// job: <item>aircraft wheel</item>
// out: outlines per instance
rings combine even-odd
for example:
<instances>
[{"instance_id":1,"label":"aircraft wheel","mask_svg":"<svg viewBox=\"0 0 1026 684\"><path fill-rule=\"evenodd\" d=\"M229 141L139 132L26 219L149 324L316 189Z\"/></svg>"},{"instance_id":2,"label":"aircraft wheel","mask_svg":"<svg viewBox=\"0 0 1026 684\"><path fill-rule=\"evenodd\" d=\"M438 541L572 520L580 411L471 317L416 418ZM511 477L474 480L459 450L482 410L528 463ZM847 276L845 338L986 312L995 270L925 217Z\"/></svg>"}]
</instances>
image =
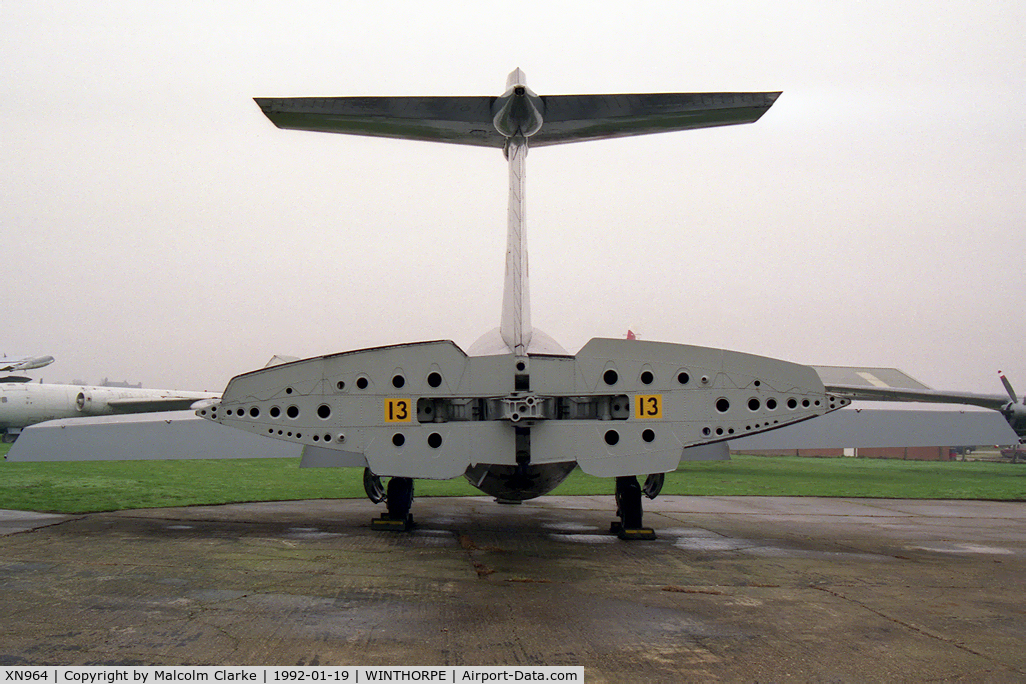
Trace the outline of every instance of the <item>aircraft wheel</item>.
<instances>
[{"instance_id":1,"label":"aircraft wheel","mask_svg":"<svg viewBox=\"0 0 1026 684\"><path fill-rule=\"evenodd\" d=\"M642 490L635 475L626 477L617 477L616 482L616 497L618 512L623 529L641 529L643 516L642 501Z\"/></svg>"},{"instance_id":2,"label":"aircraft wheel","mask_svg":"<svg viewBox=\"0 0 1026 684\"><path fill-rule=\"evenodd\" d=\"M376 504L386 500L386 491L384 486L381 481L380 477L373 473L369 468L365 468L363 478L363 484L367 497L371 502Z\"/></svg>"},{"instance_id":3,"label":"aircraft wheel","mask_svg":"<svg viewBox=\"0 0 1026 684\"><path fill-rule=\"evenodd\" d=\"M388 513L388 517L393 520L406 520L410 515L413 499L413 478L395 477L388 480L386 502Z\"/></svg>"},{"instance_id":4,"label":"aircraft wheel","mask_svg":"<svg viewBox=\"0 0 1026 684\"><path fill-rule=\"evenodd\" d=\"M650 499L655 499L659 494L664 486L665 474L661 473L649 474L642 489L645 496Z\"/></svg>"}]
</instances>

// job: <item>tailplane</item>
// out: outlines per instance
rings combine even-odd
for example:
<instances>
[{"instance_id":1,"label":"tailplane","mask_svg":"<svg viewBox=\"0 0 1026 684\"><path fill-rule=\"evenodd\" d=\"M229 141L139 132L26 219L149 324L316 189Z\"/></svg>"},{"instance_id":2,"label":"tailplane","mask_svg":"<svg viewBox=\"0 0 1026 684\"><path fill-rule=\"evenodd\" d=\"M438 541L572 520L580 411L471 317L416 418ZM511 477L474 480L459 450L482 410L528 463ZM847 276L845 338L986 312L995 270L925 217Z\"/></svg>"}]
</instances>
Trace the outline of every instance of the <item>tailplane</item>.
<instances>
[{"instance_id":1,"label":"tailplane","mask_svg":"<svg viewBox=\"0 0 1026 684\"><path fill-rule=\"evenodd\" d=\"M507 76L506 89L499 97L395 97L255 98L265 115L279 128L441 142L502 148L509 164L508 228L502 317L499 330L504 347L518 357L527 357L533 334L530 318L526 224L525 178L527 149L549 145L756 122L776 100L780 92L736 93L678 93L539 96L527 87L525 73L518 67Z\"/></svg>"}]
</instances>

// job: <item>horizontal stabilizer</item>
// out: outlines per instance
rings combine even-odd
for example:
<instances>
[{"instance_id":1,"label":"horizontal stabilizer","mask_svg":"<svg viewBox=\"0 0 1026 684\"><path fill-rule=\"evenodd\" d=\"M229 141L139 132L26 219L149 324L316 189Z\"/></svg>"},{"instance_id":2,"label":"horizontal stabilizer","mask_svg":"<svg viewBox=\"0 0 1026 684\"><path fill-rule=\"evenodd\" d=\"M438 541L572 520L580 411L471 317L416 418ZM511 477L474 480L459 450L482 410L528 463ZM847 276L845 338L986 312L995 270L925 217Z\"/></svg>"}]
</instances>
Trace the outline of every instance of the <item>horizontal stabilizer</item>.
<instances>
[{"instance_id":1,"label":"horizontal stabilizer","mask_svg":"<svg viewBox=\"0 0 1026 684\"><path fill-rule=\"evenodd\" d=\"M379 137L453 143L502 148L505 138L493 127L491 109L492 97L442 97L403 97L255 98L262 111L278 128Z\"/></svg>"},{"instance_id":2,"label":"horizontal stabilizer","mask_svg":"<svg viewBox=\"0 0 1026 684\"><path fill-rule=\"evenodd\" d=\"M261 110L279 128L462 144L502 148L507 140L494 126L496 97L441 97L369 97L255 98ZM756 122L779 97L779 92L753 93L680 93L541 96L543 124L530 138L530 147Z\"/></svg>"},{"instance_id":3,"label":"horizontal stabilizer","mask_svg":"<svg viewBox=\"0 0 1026 684\"><path fill-rule=\"evenodd\" d=\"M545 97L545 123L540 131L529 140L532 147L555 144L750 123L757 121L777 99L779 92L765 93L692 93L601 95L570 95Z\"/></svg>"}]
</instances>

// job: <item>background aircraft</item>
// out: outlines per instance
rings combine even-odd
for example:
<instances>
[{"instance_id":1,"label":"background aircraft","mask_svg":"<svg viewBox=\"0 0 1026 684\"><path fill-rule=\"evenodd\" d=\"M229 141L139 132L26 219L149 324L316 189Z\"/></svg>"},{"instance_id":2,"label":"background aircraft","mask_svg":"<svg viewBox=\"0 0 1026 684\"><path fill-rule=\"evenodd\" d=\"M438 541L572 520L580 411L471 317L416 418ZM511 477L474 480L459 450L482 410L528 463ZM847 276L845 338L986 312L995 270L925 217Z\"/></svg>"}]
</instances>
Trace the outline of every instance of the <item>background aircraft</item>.
<instances>
[{"instance_id":1,"label":"background aircraft","mask_svg":"<svg viewBox=\"0 0 1026 684\"><path fill-rule=\"evenodd\" d=\"M646 341L592 339L574 356L531 323L525 212L526 157L530 147L756 122L773 104L780 93L683 93L539 96L527 87L521 69L509 74L506 91L498 97L384 97L256 99L263 112L277 127L501 148L509 165L508 222L504 293L500 326L479 338L466 353L449 340L383 347L302 360L233 377L220 400L204 401L196 413L212 421L304 446L304 465L365 467L367 494L373 500L386 499L388 510L379 525L408 529L414 478L445 479L461 476L501 502L517 502L550 492L577 466L594 475L616 478L618 529L624 538L651 538L655 533L642 525L642 494L657 495L665 472L674 470L682 459L709 458L709 451L690 449L782 427L843 407L850 402L827 394L815 370L806 366L725 350ZM389 476L387 495L377 476ZM644 489L636 476L646 476Z\"/></svg>"},{"instance_id":2,"label":"background aircraft","mask_svg":"<svg viewBox=\"0 0 1026 684\"><path fill-rule=\"evenodd\" d=\"M997 411L1002 414L1021 441L1026 441L1026 396L1020 401L1006 375L998 373L1007 395L987 394L938 390L891 387L879 382L856 385L826 383L827 391L856 400L917 402L973 405Z\"/></svg>"},{"instance_id":3,"label":"background aircraft","mask_svg":"<svg viewBox=\"0 0 1026 684\"><path fill-rule=\"evenodd\" d=\"M53 363L54 357L48 355L42 356L9 357L5 355L0 361L0 372L17 372L41 368Z\"/></svg>"},{"instance_id":4,"label":"background aircraft","mask_svg":"<svg viewBox=\"0 0 1026 684\"><path fill-rule=\"evenodd\" d=\"M173 390L122 388L32 383L5 383L0 383L0 427L3 442L13 442L23 427L54 419L188 409L197 401L217 397L217 393L203 392L186 392Z\"/></svg>"}]
</instances>

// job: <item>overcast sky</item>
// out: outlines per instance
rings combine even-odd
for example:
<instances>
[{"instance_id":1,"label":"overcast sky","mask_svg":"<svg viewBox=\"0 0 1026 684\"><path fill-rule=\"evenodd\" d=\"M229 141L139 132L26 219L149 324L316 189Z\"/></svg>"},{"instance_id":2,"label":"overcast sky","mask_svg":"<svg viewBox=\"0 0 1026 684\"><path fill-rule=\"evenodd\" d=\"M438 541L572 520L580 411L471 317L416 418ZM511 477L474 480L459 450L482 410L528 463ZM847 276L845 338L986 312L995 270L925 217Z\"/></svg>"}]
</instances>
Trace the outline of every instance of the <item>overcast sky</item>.
<instances>
[{"instance_id":1,"label":"overcast sky","mask_svg":"<svg viewBox=\"0 0 1026 684\"><path fill-rule=\"evenodd\" d=\"M623 337L629 327L645 339L721 347L811 364L896 366L933 387L999 393L998 368L1026 393L1026 256L1026 6L1021 2L757 2L592 4L571 3L81 2L6 0L0 8L0 165L0 229L5 249L2 353L54 355L58 361L33 375L49 381L124 379L154 387L221 390L231 376L260 367L274 354L308 356L405 341L451 339L464 348L499 322L505 244L506 164L498 150L278 130L261 114L252 97L375 95L499 95L509 71L520 66L537 94L622 92L784 91L757 124L536 149L526 161L533 322L574 352L591 337Z\"/></svg>"}]
</instances>

